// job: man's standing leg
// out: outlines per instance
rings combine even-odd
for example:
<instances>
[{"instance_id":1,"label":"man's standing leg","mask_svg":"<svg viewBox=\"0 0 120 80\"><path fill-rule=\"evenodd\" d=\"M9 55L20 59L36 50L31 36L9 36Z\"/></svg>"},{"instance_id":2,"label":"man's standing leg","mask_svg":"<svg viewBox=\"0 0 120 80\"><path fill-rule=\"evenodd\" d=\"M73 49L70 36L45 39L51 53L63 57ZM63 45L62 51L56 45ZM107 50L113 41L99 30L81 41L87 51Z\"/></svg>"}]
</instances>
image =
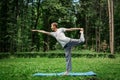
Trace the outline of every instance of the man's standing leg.
<instances>
[{"instance_id":1,"label":"man's standing leg","mask_svg":"<svg viewBox=\"0 0 120 80\"><path fill-rule=\"evenodd\" d=\"M72 66L71 61L71 47L69 46L65 48L65 52L66 64L66 73L65 71L64 75L68 75L69 71L73 70L72 69L71 64Z\"/></svg>"}]
</instances>

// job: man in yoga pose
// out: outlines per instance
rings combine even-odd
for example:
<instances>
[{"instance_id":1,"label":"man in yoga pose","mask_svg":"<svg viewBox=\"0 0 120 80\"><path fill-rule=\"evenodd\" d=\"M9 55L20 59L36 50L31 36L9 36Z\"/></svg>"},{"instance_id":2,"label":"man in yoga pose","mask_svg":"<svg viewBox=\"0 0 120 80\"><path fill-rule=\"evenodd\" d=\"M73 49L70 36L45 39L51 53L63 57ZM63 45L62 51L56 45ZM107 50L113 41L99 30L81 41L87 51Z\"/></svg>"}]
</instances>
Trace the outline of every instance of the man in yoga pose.
<instances>
[{"instance_id":1,"label":"man in yoga pose","mask_svg":"<svg viewBox=\"0 0 120 80\"><path fill-rule=\"evenodd\" d=\"M55 37L57 41L61 44L65 51L66 65L66 73L65 71L64 75L68 75L72 68L71 65L71 48L74 46L79 45L79 44L84 42L85 40L84 36L84 32L83 28L58 28L58 24L55 22L51 24L51 28L53 32L49 32L42 30L31 30L34 32L38 32L53 36L54 37ZM68 37L65 36L64 32L69 31L74 31L75 30L80 30L80 32L81 34L79 39L72 39Z\"/></svg>"}]
</instances>

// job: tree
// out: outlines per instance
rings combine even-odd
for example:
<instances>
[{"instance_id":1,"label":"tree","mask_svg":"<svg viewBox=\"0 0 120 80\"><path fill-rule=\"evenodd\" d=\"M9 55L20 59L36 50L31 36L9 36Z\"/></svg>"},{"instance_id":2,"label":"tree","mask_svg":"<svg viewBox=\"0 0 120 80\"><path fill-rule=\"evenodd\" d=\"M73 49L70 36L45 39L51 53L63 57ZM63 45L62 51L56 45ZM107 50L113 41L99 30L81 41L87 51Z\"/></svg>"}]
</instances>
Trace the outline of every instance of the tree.
<instances>
[{"instance_id":1,"label":"tree","mask_svg":"<svg viewBox=\"0 0 120 80\"><path fill-rule=\"evenodd\" d=\"M110 33L109 31L110 35L110 50L111 54L114 54L114 18L113 14L114 16L113 11L113 0L108 0L108 4L109 18L109 29Z\"/></svg>"},{"instance_id":2,"label":"tree","mask_svg":"<svg viewBox=\"0 0 120 80\"><path fill-rule=\"evenodd\" d=\"M37 33L33 33L32 34L31 29L43 29L47 31L51 31L50 28L50 24L53 22L58 22L59 26L60 27L64 27L68 28L73 27L81 27L85 28L85 32L86 42L87 49L91 49L91 48L99 52L100 50L100 44L106 39L106 43L110 42L110 50L111 54L114 54L114 47L116 52L120 50L120 37L118 33L120 32L120 27L119 29L120 23L119 24L120 18L120 10L119 12L120 7L119 0L114 0L114 9L113 6L113 0L78 0L78 2L73 4L73 1L67 0L1 0L0 3L0 52L10 52L12 53L16 51L36 51L43 50L45 51L50 49L50 50L54 49L56 42L56 40L46 35ZM77 38L78 36L78 32L70 32L72 33L67 33L66 35L73 38ZM115 47L114 44L114 32L115 34ZM115 23L115 32L114 29L114 21ZM114 15L113 12L113 8L114 10ZM109 15L108 13L109 10ZM109 25L108 23L109 20Z\"/></svg>"}]
</instances>

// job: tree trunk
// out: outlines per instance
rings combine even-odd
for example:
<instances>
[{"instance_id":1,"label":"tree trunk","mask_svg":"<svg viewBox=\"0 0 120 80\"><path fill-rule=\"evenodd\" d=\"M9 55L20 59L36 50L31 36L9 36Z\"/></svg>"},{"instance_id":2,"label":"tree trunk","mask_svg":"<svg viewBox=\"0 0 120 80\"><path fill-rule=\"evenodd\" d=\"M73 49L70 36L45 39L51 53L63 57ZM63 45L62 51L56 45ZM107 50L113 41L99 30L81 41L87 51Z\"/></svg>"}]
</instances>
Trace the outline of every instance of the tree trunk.
<instances>
[{"instance_id":1,"label":"tree trunk","mask_svg":"<svg viewBox=\"0 0 120 80\"><path fill-rule=\"evenodd\" d=\"M112 15L111 13L112 19L112 26L111 24L112 28L112 46L111 53L114 54L114 19L113 6L113 0L111 0L111 9Z\"/></svg>"},{"instance_id":2,"label":"tree trunk","mask_svg":"<svg viewBox=\"0 0 120 80\"><path fill-rule=\"evenodd\" d=\"M85 37L86 35L85 40L86 38L85 45L87 48L88 44L88 21L87 14L85 18L86 23L85 28Z\"/></svg>"},{"instance_id":3,"label":"tree trunk","mask_svg":"<svg viewBox=\"0 0 120 80\"><path fill-rule=\"evenodd\" d=\"M99 32L97 26L95 31L96 37L96 50L98 53L99 43Z\"/></svg>"},{"instance_id":4,"label":"tree trunk","mask_svg":"<svg viewBox=\"0 0 120 80\"><path fill-rule=\"evenodd\" d=\"M114 54L114 22L113 9L113 0L108 0L108 4L109 18L109 28L110 42L110 50L111 54Z\"/></svg>"},{"instance_id":5,"label":"tree trunk","mask_svg":"<svg viewBox=\"0 0 120 80\"><path fill-rule=\"evenodd\" d=\"M96 51L99 52L100 52L100 28L99 27L97 28L96 26L96 34L95 32L96 36Z\"/></svg>"},{"instance_id":6,"label":"tree trunk","mask_svg":"<svg viewBox=\"0 0 120 80\"><path fill-rule=\"evenodd\" d=\"M100 3L101 5L100 0L99 0L95 3L99 5L96 7L96 9L98 19L96 20L100 21L95 25L97 26L96 29L96 51L99 52L100 52L100 40L101 42L100 37L101 37L100 34L101 21L101 7Z\"/></svg>"},{"instance_id":7,"label":"tree trunk","mask_svg":"<svg viewBox=\"0 0 120 80\"><path fill-rule=\"evenodd\" d=\"M97 30L99 30L98 33L99 37L98 42L98 52L100 52L100 48L101 38L100 32L100 28Z\"/></svg>"},{"instance_id":8,"label":"tree trunk","mask_svg":"<svg viewBox=\"0 0 120 80\"><path fill-rule=\"evenodd\" d=\"M35 24L35 28L36 30L37 26L40 14L40 9L39 11L40 5L40 1L42 0L38 0L37 11L37 16Z\"/></svg>"}]
</instances>

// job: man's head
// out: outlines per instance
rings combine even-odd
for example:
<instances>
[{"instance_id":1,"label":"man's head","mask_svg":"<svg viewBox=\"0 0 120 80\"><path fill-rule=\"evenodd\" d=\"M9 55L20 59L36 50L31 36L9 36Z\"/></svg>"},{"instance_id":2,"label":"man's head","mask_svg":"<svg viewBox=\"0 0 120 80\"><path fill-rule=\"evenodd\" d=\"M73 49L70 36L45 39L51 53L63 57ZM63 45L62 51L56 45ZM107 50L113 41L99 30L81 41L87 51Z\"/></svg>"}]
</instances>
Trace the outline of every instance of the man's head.
<instances>
[{"instance_id":1,"label":"man's head","mask_svg":"<svg viewBox=\"0 0 120 80\"><path fill-rule=\"evenodd\" d=\"M54 31L56 31L58 26L59 25L55 22L54 21L51 25L51 29Z\"/></svg>"}]
</instances>

